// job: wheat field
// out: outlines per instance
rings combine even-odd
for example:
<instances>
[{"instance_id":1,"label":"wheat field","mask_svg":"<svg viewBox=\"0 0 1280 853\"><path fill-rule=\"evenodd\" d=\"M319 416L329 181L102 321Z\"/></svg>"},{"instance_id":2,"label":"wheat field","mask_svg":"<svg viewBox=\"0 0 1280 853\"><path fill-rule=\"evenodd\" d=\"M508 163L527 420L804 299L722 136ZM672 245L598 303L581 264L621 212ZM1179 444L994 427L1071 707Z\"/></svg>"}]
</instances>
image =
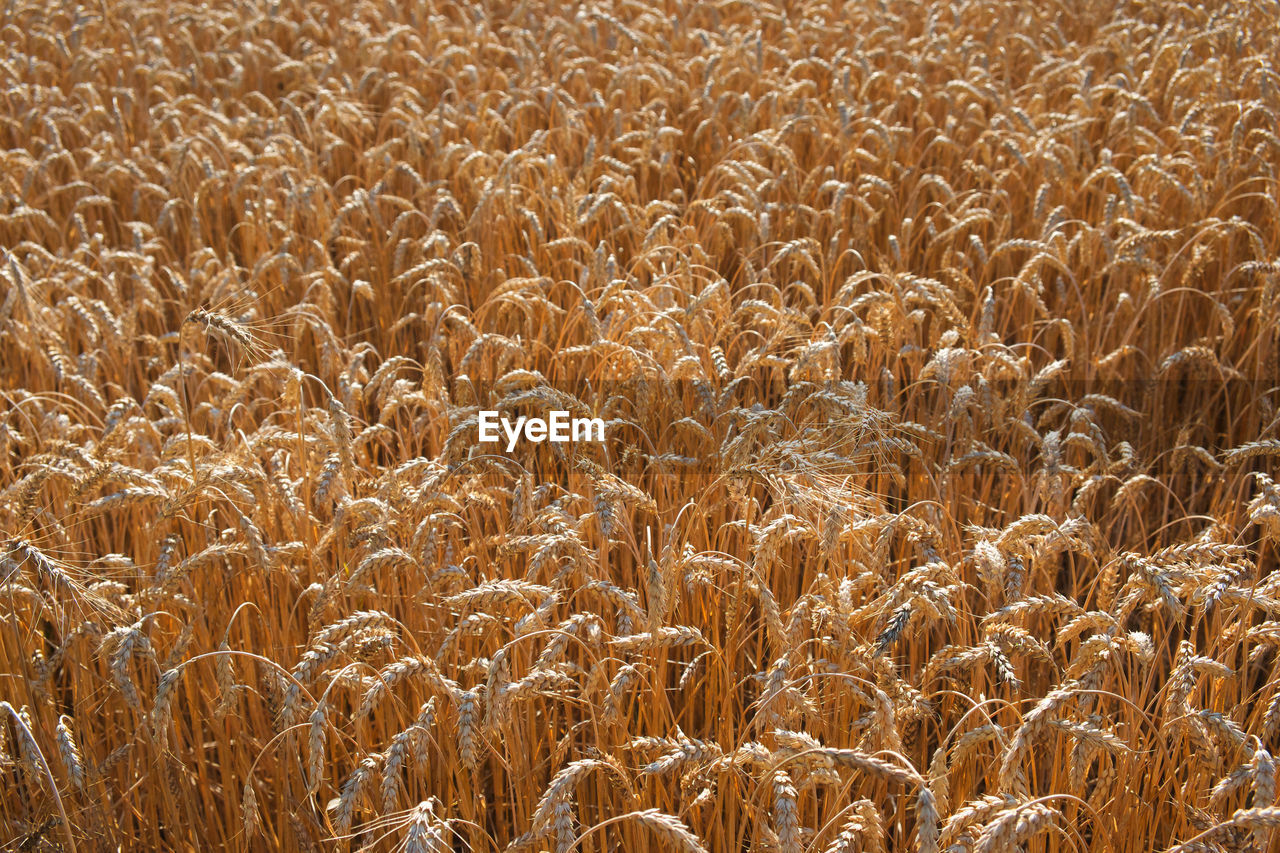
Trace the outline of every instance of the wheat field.
<instances>
[{"instance_id":1,"label":"wheat field","mask_svg":"<svg viewBox=\"0 0 1280 853\"><path fill-rule=\"evenodd\" d=\"M0 16L0 845L21 851L450 851L761 853L1280 850L1275 756L1280 748L1280 186L1280 5L1274 2L820 0L554 4L545 0L178 3L113 0L88 5L12 0ZM534 416L554 409L604 421L604 441L481 443L482 411Z\"/></svg>"}]
</instances>

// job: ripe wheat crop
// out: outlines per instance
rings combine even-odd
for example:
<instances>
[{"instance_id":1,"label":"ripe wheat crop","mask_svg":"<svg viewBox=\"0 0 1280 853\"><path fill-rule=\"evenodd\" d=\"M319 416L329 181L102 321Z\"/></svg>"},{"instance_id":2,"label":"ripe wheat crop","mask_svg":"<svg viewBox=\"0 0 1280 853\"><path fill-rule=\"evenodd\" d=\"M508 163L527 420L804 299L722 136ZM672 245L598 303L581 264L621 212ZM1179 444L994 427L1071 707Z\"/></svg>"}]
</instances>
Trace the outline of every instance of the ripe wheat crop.
<instances>
[{"instance_id":1,"label":"ripe wheat crop","mask_svg":"<svg viewBox=\"0 0 1280 853\"><path fill-rule=\"evenodd\" d=\"M1276 2L801 0L793 2L301 2L63 4L14 0L0 14L0 843L10 850L818 853L865 851L1232 851L1280 849L1275 755L1280 751L1280 32ZM602 441L480 440L481 425L549 415L603 425Z\"/></svg>"}]
</instances>

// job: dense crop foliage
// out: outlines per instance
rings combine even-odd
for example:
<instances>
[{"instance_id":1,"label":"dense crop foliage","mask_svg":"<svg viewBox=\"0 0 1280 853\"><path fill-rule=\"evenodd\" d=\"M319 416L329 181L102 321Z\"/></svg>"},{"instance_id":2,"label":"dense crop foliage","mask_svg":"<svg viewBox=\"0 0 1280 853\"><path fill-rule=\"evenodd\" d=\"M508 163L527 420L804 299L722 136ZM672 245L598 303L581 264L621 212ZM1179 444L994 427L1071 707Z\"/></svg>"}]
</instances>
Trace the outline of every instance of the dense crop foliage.
<instances>
[{"instance_id":1,"label":"dense crop foliage","mask_svg":"<svg viewBox=\"0 0 1280 853\"><path fill-rule=\"evenodd\" d=\"M117 0L84 7L20 0L0 15L0 843L27 850L777 851L1242 850L1273 845L1280 724L1280 483L1280 261L1280 10L1275 3L802 1L785 3L273 2L203 5ZM476 440L480 410L535 414L558 409L607 421L606 441L501 447Z\"/></svg>"}]
</instances>

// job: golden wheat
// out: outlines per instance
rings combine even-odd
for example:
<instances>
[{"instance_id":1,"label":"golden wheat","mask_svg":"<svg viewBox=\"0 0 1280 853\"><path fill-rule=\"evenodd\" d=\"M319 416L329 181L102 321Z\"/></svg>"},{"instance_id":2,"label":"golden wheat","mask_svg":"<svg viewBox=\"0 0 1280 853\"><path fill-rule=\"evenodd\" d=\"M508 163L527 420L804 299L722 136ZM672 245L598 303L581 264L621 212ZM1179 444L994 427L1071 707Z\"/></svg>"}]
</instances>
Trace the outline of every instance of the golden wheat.
<instances>
[{"instance_id":1,"label":"golden wheat","mask_svg":"<svg viewBox=\"0 0 1280 853\"><path fill-rule=\"evenodd\" d=\"M0 845L25 850L785 851L1264 850L1279 846L1275 756L1280 750L1280 408L1280 137L1276 3L802 0L798 3L305 3L44 5L18 0L0 26L0 744ZM605 423L604 442L488 444L479 437L484 412L539 419L554 410Z\"/></svg>"}]
</instances>

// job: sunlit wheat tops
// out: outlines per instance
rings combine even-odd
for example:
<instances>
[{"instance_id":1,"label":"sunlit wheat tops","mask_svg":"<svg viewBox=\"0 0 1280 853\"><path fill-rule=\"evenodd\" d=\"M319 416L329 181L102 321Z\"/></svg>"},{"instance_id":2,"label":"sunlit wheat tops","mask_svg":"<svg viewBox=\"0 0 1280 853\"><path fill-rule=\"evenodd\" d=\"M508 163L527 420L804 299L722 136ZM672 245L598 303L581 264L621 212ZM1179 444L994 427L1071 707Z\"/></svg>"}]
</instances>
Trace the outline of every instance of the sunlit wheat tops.
<instances>
[{"instance_id":1,"label":"sunlit wheat tops","mask_svg":"<svg viewBox=\"0 0 1280 853\"><path fill-rule=\"evenodd\" d=\"M0 847L17 850L819 853L863 851L1262 851L1280 846L1275 756L1280 754L1280 377L1280 58L1275 3L800 1L796 3L261 2L209 6L133 0L74 6L18 1L0 15ZM485 426L555 417L601 425L599 442L480 441Z\"/></svg>"}]
</instances>

